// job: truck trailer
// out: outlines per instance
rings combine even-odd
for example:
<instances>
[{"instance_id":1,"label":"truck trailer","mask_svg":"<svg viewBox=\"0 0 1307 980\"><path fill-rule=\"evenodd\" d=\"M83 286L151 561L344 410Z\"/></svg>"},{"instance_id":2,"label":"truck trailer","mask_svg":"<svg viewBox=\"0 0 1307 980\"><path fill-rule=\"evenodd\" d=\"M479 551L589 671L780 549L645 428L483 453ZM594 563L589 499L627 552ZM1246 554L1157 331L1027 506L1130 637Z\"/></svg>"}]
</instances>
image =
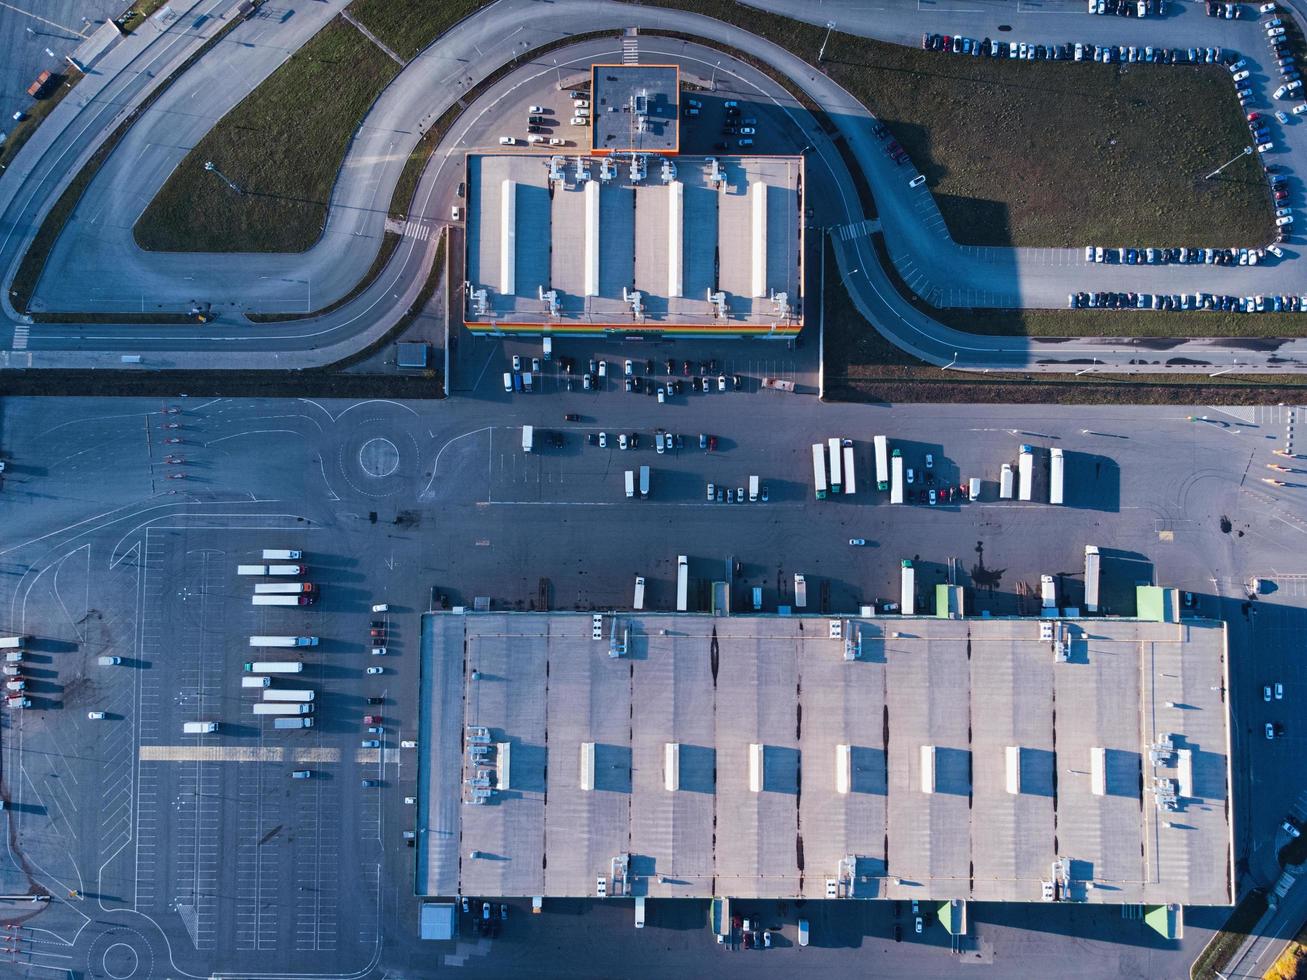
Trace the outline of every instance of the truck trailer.
<instances>
[{"instance_id":1,"label":"truck trailer","mask_svg":"<svg viewBox=\"0 0 1307 980\"><path fill-rule=\"evenodd\" d=\"M639 483L640 495L642 499L649 497L650 487L650 467L647 465L641 465L639 472Z\"/></svg>"},{"instance_id":2,"label":"truck trailer","mask_svg":"<svg viewBox=\"0 0 1307 980\"><path fill-rule=\"evenodd\" d=\"M1024 443L1020 448L1018 464L1018 499L1025 501L1032 501L1033 473L1033 447Z\"/></svg>"},{"instance_id":3,"label":"truck trailer","mask_svg":"<svg viewBox=\"0 0 1307 980\"><path fill-rule=\"evenodd\" d=\"M277 549L263 549L261 558L265 561L299 561L302 557L302 552L299 550Z\"/></svg>"},{"instance_id":4,"label":"truck trailer","mask_svg":"<svg viewBox=\"0 0 1307 980\"><path fill-rule=\"evenodd\" d=\"M1095 545L1085 545L1085 612L1091 614L1099 612L1100 570L1100 548Z\"/></svg>"},{"instance_id":5,"label":"truck trailer","mask_svg":"<svg viewBox=\"0 0 1307 980\"><path fill-rule=\"evenodd\" d=\"M533 426L527 425L522 426L522 449L524 453L529 453L533 451Z\"/></svg>"},{"instance_id":6,"label":"truck trailer","mask_svg":"<svg viewBox=\"0 0 1307 980\"><path fill-rule=\"evenodd\" d=\"M902 504L904 500L904 471L903 460L900 450L894 449L891 458L891 480L890 491L892 504Z\"/></svg>"},{"instance_id":7,"label":"truck trailer","mask_svg":"<svg viewBox=\"0 0 1307 980\"><path fill-rule=\"evenodd\" d=\"M241 688L252 688L256 689L269 687L271 683L271 678L266 676L254 675L241 676Z\"/></svg>"},{"instance_id":8,"label":"truck trailer","mask_svg":"<svg viewBox=\"0 0 1307 980\"><path fill-rule=\"evenodd\" d=\"M677 579L677 611L684 612L688 610L688 557L684 555L679 555L677 560L678 564Z\"/></svg>"},{"instance_id":9,"label":"truck trailer","mask_svg":"<svg viewBox=\"0 0 1307 980\"><path fill-rule=\"evenodd\" d=\"M848 495L856 494L856 484L854 462L854 451L852 445L846 440L846 444L842 447L843 459L843 471L844 483L843 492Z\"/></svg>"},{"instance_id":10,"label":"truck trailer","mask_svg":"<svg viewBox=\"0 0 1307 980\"><path fill-rule=\"evenodd\" d=\"M295 576L303 574L306 570L304 566L296 564L256 564L254 565L238 565L238 575L247 576Z\"/></svg>"},{"instance_id":11,"label":"truck trailer","mask_svg":"<svg viewBox=\"0 0 1307 980\"><path fill-rule=\"evenodd\" d=\"M827 489L825 455L825 446L819 443L812 445L815 499L822 500L827 498Z\"/></svg>"},{"instance_id":12,"label":"truck trailer","mask_svg":"<svg viewBox=\"0 0 1307 980\"><path fill-rule=\"evenodd\" d=\"M312 702L315 698L315 692L310 689L290 689L268 688L263 691L263 701L268 702Z\"/></svg>"},{"instance_id":13,"label":"truck trailer","mask_svg":"<svg viewBox=\"0 0 1307 980\"><path fill-rule=\"evenodd\" d=\"M273 719L274 728L279 729L294 729L309 728L313 726L313 716L275 716Z\"/></svg>"},{"instance_id":14,"label":"truck trailer","mask_svg":"<svg viewBox=\"0 0 1307 980\"><path fill-rule=\"evenodd\" d=\"M288 594L311 593L317 590L313 583L303 582L285 582L283 583L259 583L254 586L255 594Z\"/></svg>"},{"instance_id":15,"label":"truck trailer","mask_svg":"<svg viewBox=\"0 0 1307 980\"><path fill-rule=\"evenodd\" d=\"M749 498L750 502L757 502L759 499L759 477L756 475L749 475Z\"/></svg>"},{"instance_id":16,"label":"truck trailer","mask_svg":"<svg viewBox=\"0 0 1307 980\"><path fill-rule=\"evenodd\" d=\"M0 637L0 649L12 649L21 648L28 637L24 636L9 636L7 637Z\"/></svg>"},{"instance_id":17,"label":"truck trailer","mask_svg":"<svg viewBox=\"0 0 1307 980\"><path fill-rule=\"evenodd\" d=\"M307 606L313 602L313 596L302 594L298 595L276 594L271 595L261 594L252 595L252 605L279 606Z\"/></svg>"},{"instance_id":18,"label":"truck trailer","mask_svg":"<svg viewBox=\"0 0 1307 980\"><path fill-rule=\"evenodd\" d=\"M1050 504L1059 505L1064 504L1064 454L1061 448L1054 447L1050 451Z\"/></svg>"},{"instance_id":19,"label":"truck trailer","mask_svg":"<svg viewBox=\"0 0 1307 980\"><path fill-rule=\"evenodd\" d=\"M254 647L308 647L318 645L319 638L315 636L260 636L249 637L249 646Z\"/></svg>"},{"instance_id":20,"label":"truck trailer","mask_svg":"<svg viewBox=\"0 0 1307 980\"><path fill-rule=\"evenodd\" d=\"M635 494L634 470L625 470L625 496L628 498L633 498Z\"/></svg>"},{"instance_id":21,"label":"truck trailer","mask_svg":"<svg viewBox=\"0 0 1307 980\"><path fill-rule=\"evenodd\" d=\"M255 715L304 715L313 712L313 705L308 703L273 703L264 702L254 704L252 710Z\"/></svg>"},{"instance_id":22,"label":"truck trailer","mask_svg":"<svg viewBox=\"0 0 1307 980\"><path fill-rule=\"evenodd\" d=\"M303 662L247 662L243 664L244 673L299 673L303 671Z\"/></svg>"},{"instance_id":23,"label":"truck trailer","mask_svg":"<svg viewBox=\"0 0 1307 980\"><path fill-rule=\"evenodd\" d=\"M873 439L876 472L877 490L882 492L889 490L889 458L887 437L883 435L876 435Z\"/></svg>"},{"instance_id":24,"label":"truck trailer","mask_svg":"<svg viewBox=\"0 0 1307 980\"><path fill-rule=\"evenodd\" d=\"M1003 463L1001 468L1000 477L1000 491L999 493L1000 499L1013 499L1014 480L1013 471L1010 463Z\"/></svg>"},{"instance_id":25,"label":"truck trailer","mask_svg":"<svg viewBox=\"0 0 1307 980\"><path fill-rule=\"evenodd\" d=\"M915 570L911 560L901 560L901 587L900 612L904 615L915 615Z\"/></svg>"},{"instance_id":26,"label":"truck trailer","mask_svg":"<svg viewBox=\"0 0 1307 980\"><path fill-rule=\"evenodd\" d=\"M806 608L806 579L804 574L796 573L794 576L794 606L801 609Z\"/></svg>"},{"instance_id":27,"label":"truck trailer","mask_svg":"<svg viewBox=\"0 0 1307 980\"><path fill-rule=\"evenodd\" d=\"M838 437L831 437L828 441L830 459L829 463L830 469L829 474L830 492L836 494L841 493L843 488L841 441Z\"/></svg>"},{"instance_id":28,"label":"truck trailer","mask_svg":"<svg viewBox=\"0 0 1307 980\"><path fill-rule=\"evenodd\" d=\"M1045 614L1056 612L1057 601L1056 592L1056 586L1053 576L1045 574L1041 576L1041 601L1042 608Z\"/></svg>"}]
</instances>

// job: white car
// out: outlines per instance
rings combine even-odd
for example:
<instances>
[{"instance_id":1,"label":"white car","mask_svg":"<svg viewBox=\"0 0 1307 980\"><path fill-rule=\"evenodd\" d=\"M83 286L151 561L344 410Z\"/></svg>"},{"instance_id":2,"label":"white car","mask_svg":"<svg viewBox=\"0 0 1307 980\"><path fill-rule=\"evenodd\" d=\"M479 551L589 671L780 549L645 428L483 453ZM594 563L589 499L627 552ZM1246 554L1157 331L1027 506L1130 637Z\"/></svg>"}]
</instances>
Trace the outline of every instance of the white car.
<instances>
[{"instance_id":1,"label":"white car","mask_svg":"<svg viewBox=\"0 0 1307 980\"><path fill-rule=\"evenodd\" d=\"M570 124L576 126L584 126L588 124L588 118L574 115L570 119Z\"/></svg>"},{"instance_id":2,"label":"white car","mask_svg":"<svg viewBox=\"0 0 1307 980\"><path fill-rule=\"evenodd\" d=\"M627 450L629 445L628 437L626 433L619 433L619 450Z\"/></svg>"},{"instance_id":3,"label":"white car","mask_svg":"<svg viewBox=\"0 0 1307 980\"><path fill-rule=\"evenodd\" d=\"M598 436L598 442L599 448L603 449L607 447L607 437L606 432L601 431Z\"/></svg>"},{"instance_id":4,"label":"white car","mask_svg":"<svg viewBox=\"0 0 1307 980\"><path fill-rule=\"evenodd\" d=\"M548 141L549 145L556 146L560 146L565 145L565 141L561 138L555 137L550 137Z\"/></svg>"},{"instance_id":5,"label":"white car","mask_svg":"<svg viewBox=\"0 0 1307 980\"><path fill-rule=\"evenodd\" d=\"M1301 834L1301 830L1287 819L1281 826L1284 831L1292 838L1298 838Z\"/></svg>"},{"instance_id":6,"label":"white car","mask_svg":"<svg viewBox=\"0 0 1307 980\"><path fill-rule=\"evenodd\" d=\"M375 739L366 739L361 741L361 748L380 748L380 741Z\"/></svg>"},{"instance_id":7,"label":"white car","mask_svg":"<svg viewBox=\"0 0 1307 980\"><path fill-rule=\"evenodd\" d=\"M1286 124L1289 122L1289 118L1288 114L1281 110L1277 110L1274 114L1278 122L1282 124Z\"/></svg>"},{"instance_id":8,"label":"white car","mask_svg":"<svg viewBox=\"0 0 1307 980\"><path fill-rule=\"evenodd\" d=\"M1283 700L1283 684L1280 682L1276 682L1274 686L1274 696L1276 700Z\"/></svg>"},{"instance_id":9,"label":"white car","mask_svg":"<svg viewBox=\"0 0 1307 980\"><path fill-rule=\"evenodd\" d=\"M91 720L103 720L107 718L106 712L102 711L89 711L87 717Z\"/></svg>"},{"instance_id":10,"label":"white car","mask_svg":"<svg viewBox=\"0 0 1307 980\"><path fill-rule=\"evenodd\" d=\"M385 656L387 652L387 648L384 646L375 646L371 648L371 655L376 656Z\"/></svg>"},{"instance_id":11,"label":"white car","mask_svg":"<svg viewBox=\"0 0 1307 980\"><path fill-rule=\"evenodd\" d=\"M1243 71L1236 72L1233 77L1233 81L1237 83L1249 78L1251 73L1247 70L1241 70Z\"/></svg>"},{"instance_id":12,"label":"white car","mask_svg":"<svg viewBox=\"0 0 1307 980\"><path fill-rule=\"evenodd\" d=\"M1291 111L1293 115L1299 115L1307 111L1307 103L1303 103L1293 107Z\"/></svg>"},{"instance_id":13,"label":"white car","mask_svg":"<svg viewBox=\"0 0 1307 980\"><path fill-rule=\"evenodd\" d=\"M519 142L515 137L507 136L500 136L499 141L500 145L510 146L515 145Z\"/></svg>"},{"instance_id":14,"label":"white car","mask_svg":"<svg viewBox=\"0 0 1307 980\"><path fill-rule=\"evenodd\" d=\"M910 484L914 483L915 475L913 468L909 467L906 471L906 482Z\"/></svg>"},{"instance_id":15,"label":"white car","mask_svg":"<svg viewBox=\"0 0 1307 980\"><path fill-rule=\"evenodd\" d=\"M371 610L374 613L387 613L389 608L387 603L378 603L372 605Z\"/></svg>"},{"instance_id":16,"label":"white car","mask_svg":"<svg viewBox=\"0 0 1307 980\"><path fill-rule=\"evenodd\" d=\"M1262 144L1258 145L1257 149L1259 153L1265 153L1269 151L1274 148L1274 144L1271 142L1267 142Z\"/></svg>"},{"instance_id":17,"label":"white car","mask_svg":"<svg viewBox=\"0 0 1307 980\"><path fill-rule=\"evenodd\" d=\"M516 372L521 370L521 356L516 354L512 356L512 370Z\"/></svg>"},{"instance_id":18,"label":"white car","mask_svg":"<svg viewBox=\"0 0 1307 980\"><path fill-rule=\"evenodd\" d=\"M715 501L715 486L712 482L708 482L706 489L706 499L710 502Z\"/></svg>"},{"instance_id":19,"label":"white car","mask_svg":"<svg viewBox=\"0 0 1307 980\"><path fill-rule=\"evenodd\" d=\"M1283 27L1273 27L1267 29L1267 34L1268 38L1286 35L1286 29Z\"/></svg>"},{"instance_id":20,"label":"white car","mask_svg":"<svg viewBox=\"0 0 1307 980\"><path fill-rule=\"evenodd\" d=\"M1264 685L1263 692L1263 700L1269 703L1272 699L1272 689L1270 685Z\"/></svg>"},{"instance_id":21,"label":"white car","mask_svg":"<svg viewBox=\"0 0 1307 980\"><path fill-rule=\"evenodd\" d=\"M862 538L853 538L849 539L849 546L866 546L866 540Z\"/></svg>"},{"instance_id":22,"label":"white car","mask_svg":"<svg viewBox=\"0 0 1307 980\"><path fill-rule=\"evenodd\" d=\"M633 375L633 363L630 359L626 359L624 363L624 372L625 376L629 377Z\"/></svg>"},{"instance_id":23,"label":"white car","mask_svg":"<svg viewBox=\"0 0 1307 980\"><path fill-rule=\"evenodd\" d=\"M545 113L547 111L542 106L536 105L530 105L527 113L534 115L540 115Z\"/></svg>"},{"instance_id":24,"label":"white car","mask_svg":"<svg viewBox=\"0 0 1307 980\"><path fill-rule=\"evenodd\" d=\"M719 375L717 381L717 388L718 392L724 392L728 389L725 375Z\"/></svg>"},{"instance_id":25,"label":"white car","mask_svg":"<svg viewBox=\"0 0 1307 980\"><path fill-rule=\"evenodd\" d=\"M532 134L527 137L528 144L539 144L544 142L545 137L539 134Z\"/></svg>"},{"instance_id":26,"label":"white car","mask_svg":"<svg viewBox=\"0 0 1307 980\"><path fill-rule=\"evenodd\" d=\"M588 108L590 104L588 100L583 98L574 98L572 100L574 107L578 109Z\"/></svg>"},{"instance_id":27,"label":"white car","mask_svg":"<svg viewBox=\"0 0 1307 980\"><path fill-rule=\"evenodd\" d=\"M600 360L598 363L598 378L606 378L606 361Z\"/></svg>"},{"instance_id":28,"label":"white car","mask_svg":"<svg viewBox=\"0 0 1307 980\"><path fill-rule=\"evenodd\" d=\"M384 673L384 668L380 666L371 666L366 669L366 673L370 675L378 675Z\"/></svg>"},{"instance_id":29,"label":"white car","mask_svg":"<svg viewBox=\"0 0 1307 980\"><path fill-rule=\"evenodd\" d=\"M1276 225L1279 227L1283 227L1293 223L1293 218L1292 214L1276 218Z\"/></svg>"},{"instance_id":30,"label":"white car","mask_svg":"<svg viewBox=\"0 0 1307 980\"><path fill-rule=\"evenodd\" d=\"M932 470L934 465L934 461L933 454L929 453L925 453L925 466L926 470Z\"/></svg>"},{"instance_id":31,"label":"white car","mask_svg":"<svg viewBox=\"0 0 1307 980\"><path fill-rule=\"evenodd\" d=\"M663 432L660 431L656 433L655 442L656 452L659 454L664 454L665 450L665 438Z\"/></svg>"}]
</instances>

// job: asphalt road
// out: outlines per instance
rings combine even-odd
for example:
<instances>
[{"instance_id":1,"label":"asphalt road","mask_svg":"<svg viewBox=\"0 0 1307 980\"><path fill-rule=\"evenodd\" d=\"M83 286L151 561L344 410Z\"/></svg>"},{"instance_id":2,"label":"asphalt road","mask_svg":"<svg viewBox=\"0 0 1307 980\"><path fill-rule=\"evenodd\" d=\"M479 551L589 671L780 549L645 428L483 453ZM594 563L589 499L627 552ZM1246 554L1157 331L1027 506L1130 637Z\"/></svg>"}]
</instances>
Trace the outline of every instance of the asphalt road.
<instances>
[{"instance_id":1,"label":"asphalt road","mask_svg":"<svg viewBox=\"0 0 1307 980\"><path fill-rule=\"evenodd\" d=\"M822 406L810 396L761 393L751 375L740 393L682 396L664 404L615 389L568 393L548 369L537 395L512 397L496 386L505 353L539 354L526 343L488 354L484 373L461 397L442 403L268 401L8 400L0 404L9 533L0 549L0 605L6 627L33 634L32 709L6 718L2 745L13 835L0 867L0 891L43 885L56 898L19 936L17 962L138 977L174 971L424 977L451 955L482 975L612 975L637 968L699 970L716 951L698 906L653 905L645 932L630 929L630 907L558 902L537 919L516 904L500 939L437 947L417 942L408 852L400 843L413 776L405 752L359 755L364 696L383 696L387 750L414 724L417 614L439 593L458 604L486 594L498 608L530 608L545 577L553 608L627 607L634 574L647 575L650 608L674 604L674 555L689 553L695 580L708 580L729 556L743 563L741 590L761 585L767 610L793 570L829 583L831 609L846 610L895 592L899 558L915 557L925 587L956 557L976 608L1011 614L1018 582L1057 572L1065 602L1077 602L1083 544L1094 542L1124 557L1105 573L1104 602L1124 604L1141 577L1195 591L1202 612L1229 618L1236 769L1236 851L1247 883L1273 877L1276 825L1301 801L1291 778L1304 738L1292 713L1307 684L1299 651L1307 594L1298 536L1307 532L1306 485L1277 488L1258 481L1301 409L1270 407L1231 414L1205 409L977 409L965 406ZM961 959L938 929L894 944L892 905L813 903L814 946L761 960L721 960L723 973L860 969L871 952L886 975L951 976L963 968L1005 977L1071 970L1093 976L1181 977L1220 911L1188 910L1186 940L1167 945L1115 909L974 907ZM812 499L806 447L818 436L853 436L866 477L871 433L888 432L916 466L931 451L941 480L985 479L984 501L970 506L892 508L867 493L817 504ZM296 739L253 724L236 678L254 632L320 634L304 677L318 692L318 726ZM255 614L233 566L267 547L301 547L323 596L315 608ZM994 501L997 466L1025 442L1063 446L1070 460L1068 507ZM223 723L206 761L176 761L180 722L203 716ZM369 605L392 603L384 675L366 676ZM769 504L708 504L704 483L743 484L753 472L770 485ZM565 433L565 447L524 457L516 436L523 421ZM645 462L654 468L654 499L632 503L623 498L622 470ZM583 439L596 430L644 433L640 451L598 450ZM655 426L691 436L682 452L660 456L649 446ZM559 356L604 356L615 368L623 348L563 343ZM1276 590L1246 610L1243 584L1253 574L1271 579ZM804 347L784 369L806 385L812 353ZM792 934L795 908L758 907ZM280 750L288 754L243 763L222 752ZM1267 743L1260 730L1268 719L1287 723L1287 737ZM1261 686L1283 682L1287 701L1263 703ZM322 771L307 786L287 776L301 765ZM695 435L718 435L718 453L699 452ZM98 655L122 655L119 667L98 667ZM363 775L383 781L374 794L358 786Z\"/></svg>"},{"instance_id":2,"label":"asphalt road","mask_svg":"<svg viewBox=\"0 0 1307 980\"><path fill-rule=\"evenodd\" d=\"M87 249L90 280L64 258L59 288L127 309L130 282L138 308L155 295L183 305L196 300L239 308L247 293L264 297L266 304L294 310L345 292L373 251L348 247L362 240L375 245L380 212L367 204L387 197L389 173L355 161L399 157L418 129L374 126L370 117L350 151L343 174L369 174L369 180L342 180L333 201L356 205L342 218L333 207L330 235L304 256L265 260L276 274L255 273L248 257L143 256L128 246L131 209L144 206L139 196L98 193L87 195L75 233L93 233ZM228 366L264 366L270 349L286 367L332 360L383 331L415 295L431 257L432 228L447 214L448 154L458 145L475 145L464 130L438 152L439 165L422 180L411 235L378 283L353 302L327 317L269 327L186 328L29 326L7 356L10 366L109 365L119 352L146 353L152 367L212 363L205 352L220 346ZM443 105L430 92L457 93L472 51L496 50L503 58L558 36L560 23L684 30L735 45L778 66L830 110L878 185L887 188L884 222L902 258L905 248L918 258L940 249L939 230L923 220L911 195L891 193L902 178L877 172L886 165L872 140L866 111L804 62L744 32L689 14L569 0L545 7L522 0L502 0L448 34L412 63L377 104L377 120L431 119ZM830 146L820 137L810 142L815 156L832 170L840 205L819 215L831 229L858 305L891 340L931 362L966 368L1056 371L1096 369L1167 372L1177 366L1275 373L1295 369L1307 344L1299 341L1229 342L1214 340L1157 343L1090 338L1065 342L979 337L945 329L902 303L876 268L849 182ZM1007 287L993 278L997 272L1064 297L1070 282L1083 283L1082 274L1139 276L1142 270L1059 265L1043 250L1022 250L1019 256L954 255L944 247L940 267L956 274L948 288L1002 296ZM203 71L238 69L252 79L276 66L310 20L292 17L275 26L253 22L238 28L220 58L202 60ZM101 110L53 162L47 152L24 184L7 177L12 188L30 187L8 201L22 210L7 221L30 234L56 173L65 172L71 152L91 147L111 115ZM957 15L897 8L887 11L877 32L915 43L923 29L967 26ZM137 135L135 163L148 182L161 180L178 151ZM1090 40L1095 31L1152 30L1151 24L1080 16L1073 30ZM1017 28L1064 19L1006 9L1000 16ZM1226 25L1190 15L1171 22L1198 35ZM274 55L236 43L245 31L265 31ZM12 270L24 236L11 234L0 260ZM157 106L135 126L144 135L164 117ZM1149 269L1159 286L1166 276L1195 274L1193 269ZM1250 271L1257 275L1288 276L1296 263ZM111 273L119 261L133 272L116 285ZM120 95L129 104L147 86L138 84ZM468 79L495 66L479 57ZM230 97L224 94L201 118L212 118ZM213 87L185 89L207 98ZM538 79L553 68L532 64ZM502 93L490 92L483 99L491 107ZM489 42L512 37L507 48ZM987 21L975 20L975 32L983 31Z\"/></svg>"}]
</instances>

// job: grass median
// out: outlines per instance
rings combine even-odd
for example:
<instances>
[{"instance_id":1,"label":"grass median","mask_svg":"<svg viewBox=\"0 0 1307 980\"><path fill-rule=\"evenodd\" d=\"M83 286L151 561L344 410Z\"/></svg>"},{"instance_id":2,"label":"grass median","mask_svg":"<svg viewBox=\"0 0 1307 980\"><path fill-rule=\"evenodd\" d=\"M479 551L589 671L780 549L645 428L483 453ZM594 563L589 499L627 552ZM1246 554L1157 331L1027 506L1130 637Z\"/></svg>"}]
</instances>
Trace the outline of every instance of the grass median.
<instances>
[{"instance_id":1,"label":"grass median","mask_svg":"<svg viewBox=\"0 0 1307 980\"><path fill-rule=\"evenodd\" d=\"M372 0L353 0L348 9L350 14L371 31L397 54L406 59L411 59L457 22L491 1L489 0Z\"/></svg>"},{"instance_id":2,"label":"grass median","mask_svg":"<svg viewBox=\"0 0 1307 980\"><path fill-rule=\"evenodd\" d=\"M1241 900L1233 910L1221 930L1216 933L1192 963L1190 970L1191 980L1216 980L1231 958L1236 953L1267 909L1268 905L1266 894L1260 890L1253 890Z\"/></svg>"},{"instance_id":3,"label":"grass median","mask_svg":"<svg viewBox=\"0 0 1307 980\"><path fill-rule=\"evenodd\" d=\"M399 66L349 23L338 17L324 28L210 130L183 159L133 229L138 244L147 250L202 252L303 252L317 242L325 226L332 191L352 135L379 94L398 72ZM242 190L237 194L216 174L205 171L207 160Z\"/></svg>"},{"instance_id":4,"label":"grass median","mask_svg":"<svg viewBox=\"0 0 1307 980\"><path fill-rule=\"evenodd\" d=\"M1088 62L1032 62L943 54L832 32L822 69L885 122L927 179L954 239L967 244L1036 246L1113 245L1263 245L1272 238L1272 210L1259 159L1240 159L1213 182L1202 176L1244 149L1249 136L1227 72L1222 66L1106 65ZM822 45L826 29L723 0L642 0L647 5L692 10L738 26L778 44L811 62Z\"/></svg>"},{"instance_id":5,"label":"grass median","mask_svg":"<svg viewBox=\"0 0 1307 980\"><path fill-rule=\"evenodd\" d=\"M0 149L0 175L7 169L22 148L42 123L83 77L82 72L70 67L65 73L54 75L48 86L48 94L43 98L35 101L25 112L24 118L11 129Z\"/></svg>"}]
</instances>

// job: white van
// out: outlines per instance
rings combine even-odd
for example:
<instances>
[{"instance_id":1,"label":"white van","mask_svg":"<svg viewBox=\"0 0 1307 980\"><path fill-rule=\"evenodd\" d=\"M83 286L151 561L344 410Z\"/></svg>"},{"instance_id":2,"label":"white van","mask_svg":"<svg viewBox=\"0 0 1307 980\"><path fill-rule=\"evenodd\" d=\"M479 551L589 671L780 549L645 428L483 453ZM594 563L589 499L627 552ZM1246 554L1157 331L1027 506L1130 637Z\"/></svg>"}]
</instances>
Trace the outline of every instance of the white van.
<instances>
[{"instance_id":1,"label":"white van","mask_svg":"<svg viewBox=\"0 0 1307 980\"><path fill-rule=\"evenodd\" d=\"M503 383L505 391L511 393L513 390L513 378L511 372L503 372Z\"/></svg>"},{"instance_id":2,"label":"white van","mask_svg":"<svg viewBox=\"0 0 1307 980\"><path fill-rule=\"evenodd\" d=\"M516 138L509 136L501 136L499 139L499 144L509 146L515 145L519 142Z\"/></svg>"},{"instance_id":3,"label":"white van","mask_svg":"<svg viewBox=\"0 0 1307 980\"><path fill-rule=\"evenodd\" d=\"M99 666L112 666L121 664L121 657L117 656L101 656L96 659Z\"/></svg>"},{"instance_id":4,"label":"white van","mask_svg":"<svg viewBox=\"0 0 1307 980\"><path fill-rule=\"evenodd\" d=\"M969 481L969 488L968 499L973 502L979 499L981 488L981 479L972 476Z\"/></svg>"}]
</instances>

